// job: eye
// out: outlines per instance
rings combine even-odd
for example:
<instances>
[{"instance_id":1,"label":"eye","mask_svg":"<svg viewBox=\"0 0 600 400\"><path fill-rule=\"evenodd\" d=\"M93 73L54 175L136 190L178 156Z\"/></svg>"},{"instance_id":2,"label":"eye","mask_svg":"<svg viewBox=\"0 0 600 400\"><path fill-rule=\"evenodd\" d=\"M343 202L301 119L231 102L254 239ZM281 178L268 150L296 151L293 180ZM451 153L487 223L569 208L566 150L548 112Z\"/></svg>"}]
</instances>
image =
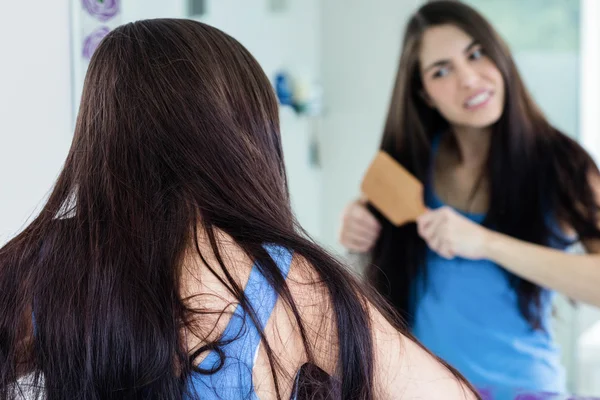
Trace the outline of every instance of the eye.
<instances>
[{"instance_id":1,"label":"eye","mask_svg":"<svg viewBox=\"0 0 600 400\"><path fill-rule=\"evenodd\" d=\"M482 58L484 54L482 49L476 49L469 55L469 59L472 60L477 60Z\"/></svg>"},{"instance_id":2,"label":"eye","mask_svg":"<svg viewBox=\"0 0 600 400\"><path fill-rule=\"evenodd\" d=\"M443 67L439 69L433 74L433 78L441 78L449 74L449 72L450 72L448 67Z\"/></svg>"}]
</instances>

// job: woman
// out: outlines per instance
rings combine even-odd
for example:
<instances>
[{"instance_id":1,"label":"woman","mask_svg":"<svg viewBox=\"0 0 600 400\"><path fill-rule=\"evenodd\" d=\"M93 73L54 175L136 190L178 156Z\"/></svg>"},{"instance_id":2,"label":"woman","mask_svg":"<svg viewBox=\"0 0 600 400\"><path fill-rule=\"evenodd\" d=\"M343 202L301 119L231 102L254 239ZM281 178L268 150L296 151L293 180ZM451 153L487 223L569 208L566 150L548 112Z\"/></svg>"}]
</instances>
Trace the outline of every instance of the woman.
<instances>
[{"instance_id":1,"label":"woman","mask_svg":"<svg viewBox=\"0 0 600 400\"><path fill-rule=\"evenodd\" d=\"M338 263L300 233L290 210L279 132L277 103L267 78L253 57L235 40L216 29L194 21L161 19L136 22L117 28L104 39L91 60L84 87L73 143L61 174L42 212L23 232L0 250L0 399L12 398L19 392L51 399L239 399L307 397L357 399L392 398L429 398L472 399L476 397L459 375L400 333L383 303L366 292Z\"/></svg>"},{"instance_id":2,"label":"woman","mask_svg":"<svg viewBox=\"0 0 600 400\"><path fill-rule=\"evenodd\" d=\"M600 175L590 156L577 144L548 123L525 88L507 47L487 21L471 7L455 1L436 1L420 7L408 24L381 147L424 183L424 200L429 210L415 223L396 228L362 200L351 203L345 211L341 231L341 243L352 252L370 254L372 261L366 275L407 319L413 334L435 354L449 362L477 386L499 390L527 389L560 392L565 390L564 374L559 361L559 353L550 331L553 291L559 291L574 299L600 305L600 237L599 222ZM568 254L562 251L578 238L590 253L585 255Z\"/></svg>"}]
</instances>

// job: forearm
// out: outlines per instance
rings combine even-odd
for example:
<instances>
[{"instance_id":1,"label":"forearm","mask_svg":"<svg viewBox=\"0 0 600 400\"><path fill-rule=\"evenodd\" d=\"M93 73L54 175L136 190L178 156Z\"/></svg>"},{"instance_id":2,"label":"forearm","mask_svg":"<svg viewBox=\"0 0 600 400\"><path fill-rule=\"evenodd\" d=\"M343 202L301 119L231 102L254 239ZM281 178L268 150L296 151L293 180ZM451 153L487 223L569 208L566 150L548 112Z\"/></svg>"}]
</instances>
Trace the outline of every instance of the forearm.
<instances>
[{"instance_id":1,"label":"forearm","mask_svg":"<svg viewBox=\"0 0 600 400\"><path fill-rule=\"evenodd\" d=\"M504 268L517 275L541 286L558 291L573 299L595 305L600 307L600 254L572 254L542 246L532 244L498 233L490 232L485 247L486 258L500 265Z\"/></svg>"}]
</instances>

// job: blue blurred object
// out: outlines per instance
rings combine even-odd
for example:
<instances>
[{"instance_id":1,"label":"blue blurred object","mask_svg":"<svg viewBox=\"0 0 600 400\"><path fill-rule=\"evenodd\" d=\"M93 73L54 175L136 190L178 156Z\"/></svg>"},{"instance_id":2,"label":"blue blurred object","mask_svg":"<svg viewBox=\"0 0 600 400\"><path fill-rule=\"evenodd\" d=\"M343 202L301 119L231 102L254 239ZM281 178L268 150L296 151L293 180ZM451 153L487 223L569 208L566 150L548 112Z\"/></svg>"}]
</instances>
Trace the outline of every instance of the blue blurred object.
<instances>
[{"instance_id":1,"label":"blue blurred object","mask_svg":"<svg viewBox=\"0 0 600 400\"><path fill-rule=\"evenodd\" d=\"M286 105L293 106L293 92L292 83L290 78L288 74L284 72L278 72L275 78L275 91L281 105Z\"/></svg>"}]
</instances>

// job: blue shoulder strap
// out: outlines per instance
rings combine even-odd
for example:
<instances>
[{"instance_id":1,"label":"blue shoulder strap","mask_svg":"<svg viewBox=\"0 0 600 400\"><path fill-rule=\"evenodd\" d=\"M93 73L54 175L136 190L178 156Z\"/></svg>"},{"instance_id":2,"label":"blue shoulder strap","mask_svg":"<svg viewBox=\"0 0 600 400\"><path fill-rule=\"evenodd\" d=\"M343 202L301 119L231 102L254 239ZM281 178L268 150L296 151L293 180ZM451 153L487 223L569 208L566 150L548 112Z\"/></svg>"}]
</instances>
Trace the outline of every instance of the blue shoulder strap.
<instances>
[{"instance_id":1,"label":"blue shoulder strap","mask_svg":"<svg viewBox=\"0 0 600 400\"><path fill-rule=\"evenodd\" d=\"M221 350L225 357L222 361L217 351L211 351L198 367L203 370L215 370L223 360L221 368L215 373L210 375L196 374L192 377L193 391L202 394L203 398L210 399L218 395L215 399L256 399L253 389L252 376L252 371L260 341L259 331L252 321L249 315L238 304L222 336L222 340L229 343L222 346ZM275 290L261 273L255 263L252 269L247 283L244 292L254 312L263 331L276 304L278 295ZM292 259L292 253L282 247L270 245L265 245L266 250L279 268L284 278L288 275Z\"/></svg>"}]
</instances>

